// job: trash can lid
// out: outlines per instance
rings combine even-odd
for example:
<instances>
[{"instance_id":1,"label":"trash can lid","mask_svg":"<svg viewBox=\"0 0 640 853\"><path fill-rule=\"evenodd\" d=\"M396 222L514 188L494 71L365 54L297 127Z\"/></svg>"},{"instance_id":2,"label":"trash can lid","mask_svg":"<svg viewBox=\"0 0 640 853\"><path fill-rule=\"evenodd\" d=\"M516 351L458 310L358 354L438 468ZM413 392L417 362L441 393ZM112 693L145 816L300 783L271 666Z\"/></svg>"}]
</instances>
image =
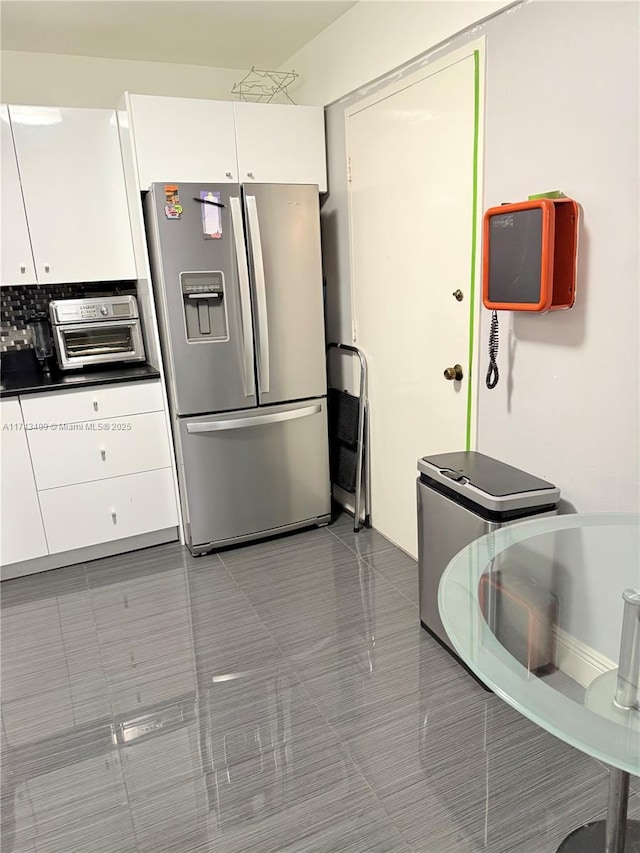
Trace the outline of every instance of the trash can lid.
<instances>
[{"instance_id":1,"label":"trash can lid","mask_svg":"<svg viewBox=\"0 0 640 853\"><path fill-rule=\"evenodd\" d=\"M551 483L476 451L462 451L426 456L418 461L418 470L429 480L487 509L499 511L556 504L560 497L560 489Z\"/></svg>"}]
</instances>

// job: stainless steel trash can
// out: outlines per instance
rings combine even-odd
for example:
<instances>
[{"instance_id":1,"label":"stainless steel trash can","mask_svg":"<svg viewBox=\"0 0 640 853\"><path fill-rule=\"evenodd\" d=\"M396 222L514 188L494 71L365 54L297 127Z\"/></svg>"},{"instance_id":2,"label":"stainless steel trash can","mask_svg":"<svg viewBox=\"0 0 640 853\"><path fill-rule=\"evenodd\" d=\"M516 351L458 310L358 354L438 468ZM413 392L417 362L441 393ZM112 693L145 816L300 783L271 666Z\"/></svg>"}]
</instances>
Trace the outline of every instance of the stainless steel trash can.
<instances>
[{"instance_id":1,"label":"stainless steel trash can","mask_svg":"<svg viewBox=\"0 0 640 853\"><path fill-rule=\"evenodd\" d=\"M561 490L552 484L478 452L464 451L423 457L418 462L419 475L417 483L420 618L422 626L449 650L454 652L438 612L438 589L441 577L450 560L467 545L476 539L507 524L544 514L556 514Z\"/></svg>"}]
</instances>

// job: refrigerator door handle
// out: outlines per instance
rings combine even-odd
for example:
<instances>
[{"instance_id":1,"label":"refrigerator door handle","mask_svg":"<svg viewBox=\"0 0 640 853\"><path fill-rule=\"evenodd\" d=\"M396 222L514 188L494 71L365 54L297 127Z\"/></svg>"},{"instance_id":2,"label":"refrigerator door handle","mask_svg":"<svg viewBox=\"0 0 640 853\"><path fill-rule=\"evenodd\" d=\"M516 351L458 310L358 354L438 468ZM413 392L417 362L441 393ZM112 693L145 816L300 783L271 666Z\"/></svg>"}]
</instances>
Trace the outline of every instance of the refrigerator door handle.
<instances>
[{"instance_id":1,"label":"refrigerator door handle","mask_svg":"<svg viewBox=\"0 0 640 853\"><path fill-rule=\"evenodd\" d=\"M246 397L252 397L255 393L253 340L251 314L251 303L247 259L245 247L241 205L239 197L230 197L230 206L233 229L234 242L238 269L243 345L244 379L244 392Z\"/></svg>"},{"instance_id":2,"label":"refrigerator door handle","mask_svg":"<svg viewBox=\"0 0 640 853\"><path fill-rule=\"evenodd\" d=\"M257 426L288 421L310 416L320 413L322 409L321 404L315 404L298 409L270 414L262 414L248 417L187 424L187 432L192 434L240 429Z\"/></svg>"},{"instance_id":3,"label":"refrigerator door handle","mask_svg":"<svg viewBox=\"0 0 640 853\"><path fill-rule=\"evenodd\" d=\"M264 266L257 205L255 196L246 195L247 216L249 229L249 239L253 264L257 315L258 361L258 367L260 391L267 394L270 390L269 336Z\"/></svg>"}]
</instances>

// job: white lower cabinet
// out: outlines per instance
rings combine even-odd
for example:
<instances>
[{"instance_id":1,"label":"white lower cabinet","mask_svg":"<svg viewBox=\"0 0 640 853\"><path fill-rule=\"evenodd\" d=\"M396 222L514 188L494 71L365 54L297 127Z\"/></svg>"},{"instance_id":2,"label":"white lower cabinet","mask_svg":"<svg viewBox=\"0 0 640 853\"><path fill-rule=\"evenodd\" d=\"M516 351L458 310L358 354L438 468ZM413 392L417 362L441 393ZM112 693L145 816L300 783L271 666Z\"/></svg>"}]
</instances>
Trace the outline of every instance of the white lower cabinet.
<instances>
[{"instance_id":1,"label":"white lower cabinet","mask_svg":"<svg viewBox=\"0 0 640 853\"><path fill-rule=\"evenodd\" d=\"M155 380L28 395L3 401L0 406L3 427L1 433L2 484L1 553L3 566L178 527L178 509L172 465L172 450L160 382Z\"/></svg>"},{"instance_id":2,"label":"white lower cabinet","mask_svg":"<svg viewBox=\"0 0 640 853\"><path fill-rule=\"evenodd\" d=\"M171 466L171 454L164 413L159 411L110 420L67 424L65 429L49 430L32 430L27 433L38 489L42 490L99 480Z\"/></svg>"},{"instance_id":3,"label":"white lower cabinet","mask_svg":"<svg viewBox=\"0 0 640 853\"><path fill-rule=\"evenodd\" d=\"M177 524L177 513L171 469L166 468L114 478L41 491L39 496L50 553L76 549L172 527Z\"/></svg>"},{"instance_id":4,"label":"white lower cabinet","mask_svg":"<svg viewBox=\"0 0 640 853\"><path fill-rule=\"evenodd\" d=\"M101 420L143 413L163 410L163 402L160 381L148 381L98 386L91 388L38 393L22 396L21 401L25 423L29 429L50 429L52 424L58 425L93 420Z\"/></svg>"},{"instance_id":5,"label":"white lower cabinet","mask_svg":"<svg viewBox=\"0 0 640 853\"><path fill-rule=\"evenodd\" d=\"M48 551L29 452L19 400L15 398L0 401L1 445L1 528L0 553L2 566L46 555Z\"/></svg>"}]
</instances>

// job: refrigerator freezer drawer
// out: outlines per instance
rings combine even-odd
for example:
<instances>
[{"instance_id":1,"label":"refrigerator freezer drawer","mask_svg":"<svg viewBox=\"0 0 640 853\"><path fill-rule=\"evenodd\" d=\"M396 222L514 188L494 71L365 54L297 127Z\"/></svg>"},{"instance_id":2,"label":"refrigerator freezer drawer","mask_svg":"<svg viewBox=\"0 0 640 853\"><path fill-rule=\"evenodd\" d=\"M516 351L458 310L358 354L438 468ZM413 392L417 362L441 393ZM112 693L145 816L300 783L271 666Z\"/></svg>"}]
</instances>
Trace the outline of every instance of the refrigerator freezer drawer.
<instances>
[{"instance_id":1,"label":"refrigerator freezer drawer","mask_svg":"<svg viewBox=\"0 0 640 853\"><path fill-rule=\"evenodd\" d=\"M199 552L254 536L316 520L329 515L330 507L326 399L320 398L292 404L179 420L180 454L180 480L189 545L194 552Z\"/></svg>"}]
</instances>

